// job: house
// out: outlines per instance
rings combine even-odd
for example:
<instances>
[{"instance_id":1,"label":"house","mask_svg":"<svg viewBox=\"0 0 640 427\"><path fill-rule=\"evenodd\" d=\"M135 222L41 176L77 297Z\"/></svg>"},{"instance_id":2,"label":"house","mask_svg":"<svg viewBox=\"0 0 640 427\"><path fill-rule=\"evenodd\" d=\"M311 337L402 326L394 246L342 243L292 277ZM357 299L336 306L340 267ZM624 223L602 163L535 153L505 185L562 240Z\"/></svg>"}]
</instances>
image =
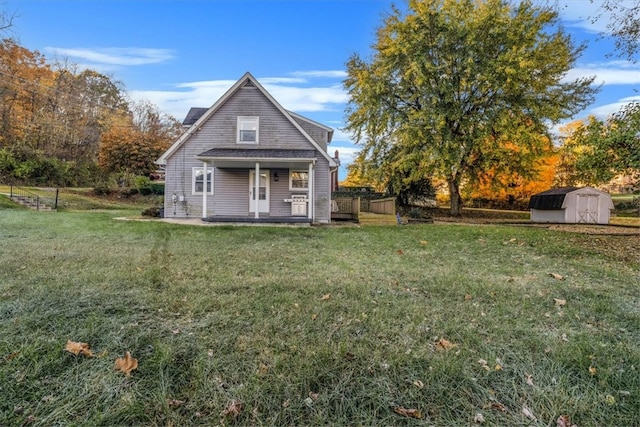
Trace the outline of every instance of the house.
<instances>
[{"instance_id":1,"label":"house","mask_svg":"<svg viewBox=\"0 0 640 427\"><path fill-rule=\"evenodd\" d=\"M157 161L165 170L165 187L164 216L178 218L197 217L214 222L261 222L328 223L331 218L331 191L337 180L338 159L330 156L327 151L334 130L283 108L250 73L246 73L217 101L209 108L192 108L183 123L188 128Z\"/></svg>"},{"instance_id":2,"label":"house","mask_svg":"<svg viewBox=\"0 0 640 427\"><path fill-rule=\"evenodd\" d=\"M610 219L610 210L614 208L610 194L588 187L579 188L575 187L564 187L549 190L533 195L529 201L530 217L532 222L551 223L579 223L608 224Z\"/></svg>"}]
</instances>

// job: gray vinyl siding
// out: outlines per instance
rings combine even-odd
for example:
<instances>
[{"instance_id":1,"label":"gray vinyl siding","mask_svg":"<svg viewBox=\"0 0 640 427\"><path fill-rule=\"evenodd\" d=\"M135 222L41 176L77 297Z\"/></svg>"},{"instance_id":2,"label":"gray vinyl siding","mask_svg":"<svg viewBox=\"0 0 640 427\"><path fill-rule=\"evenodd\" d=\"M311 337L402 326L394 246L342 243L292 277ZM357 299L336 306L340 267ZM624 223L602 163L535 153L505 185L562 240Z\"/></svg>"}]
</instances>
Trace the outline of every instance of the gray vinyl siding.
<instances>
[{"instance_id":1,"label":"gray vinyl siding","mask_svg":"<svg viewBox=\"0 0 640 427\"><path fill-rule=\"evenodd\" d=\"M209 118L191 138L191 140L203 140L208 142L208 148L225 148L262 149L266 148L283 149L310 149L314 148L285 116L255 87L245 87L240 89ZM259 116L259 139L258 144L237 144L237 116Z\"/></svg>"},{"instance_id":2,"label":"gray vinyl siding","mask_svg":"<svg viewBox=\"0 0 640 427\"><path fill-rule=\"evenodd\" d=\"M216 183L215 194L212 201L212 209L208 214L209 216L213 215L220 216L238 216L243 217L249 215L249 174L248 170L222 169L218 169L216 175L219 179Z\"/></svg>"},{"instance_id":3,"label":"gray vinyl siding","mask_svg":"<svg viewBox=\"0 0 640 427\"><path fill-rule=\"evenodd\" d=\"M323 150L327 151L328 132L324 129L306 121L293 117L293 118L303 129Z\"/></svg>"},{"instance_id":4,"label":"gray vinyl siding","mask_svg":"<svg viewBox=\"0 0 640 427\"><path fill-rule=\"evenodd\" d=\"M315 222L324 223L330 222L331 216L331 203L330 180L330 173L328 161L323 157L319 157L314 168L314 177L315 181L314 186L314 191Z\"/></svg>"}]
</instances>

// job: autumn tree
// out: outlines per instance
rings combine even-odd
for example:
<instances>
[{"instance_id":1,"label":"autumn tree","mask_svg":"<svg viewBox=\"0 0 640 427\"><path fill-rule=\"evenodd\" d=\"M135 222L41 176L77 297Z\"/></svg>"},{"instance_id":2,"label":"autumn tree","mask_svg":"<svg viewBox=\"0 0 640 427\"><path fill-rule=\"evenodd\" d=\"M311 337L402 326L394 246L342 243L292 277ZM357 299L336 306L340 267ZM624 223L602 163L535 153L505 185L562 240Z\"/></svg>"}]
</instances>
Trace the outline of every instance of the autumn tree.
<instances>
[{"instance_id":1,"label":"autumn tree","mask_svg":"<svg viewBox=\"0 0 640 427\"><path fill-rule=\"evenodd\" d=\"M179 136L183 129L177 120L168 115L160 113L156 106L145 101L131 103L131 111L113 118L108 130L101 135L99 159L99 165L106 171L131 175L150 175L156 168L155 161L171 144Z\"/></svg>"},{"instance_id":2,"label":"autumn tree","mask_svg":"<svg viewBox=\"0 0 640 427\"><path fill-rule=\"evenodd\" d=\"M541 151L530 152L526 147L508 142L503 144L501 148L502 152L499 157L503 160L477 170L477 174L472 174L464 191L468 197L478 203L498 207L524 207L533 194L547 190L553 186L556 176L556 170L560 157L556 149L548 138L541 135ZM525 164L525 168L511 166L519 166Z\"/></svg>"},{"instance_id":3,"label":"autumn tree","mask_svg":"<svg viewBox=\"0 0 640 427\"><path fill-rule=\"evenodd\" d=\"M640 103L636 102L627 105L604 121L592 116L585 121L577 123L570 127L562 148L564 161L571 166L567 167L568 181L594 185L605 184L619 174L624 174L637 177L640 173Z\"/></svg>"},{"instance_id":4,"label":"autumn tree","mask_svg":"<svg viewBox=\"0 0 640 427\"><path fill-rule=\"evenodd\" d=\"M518 5L505 0L410 0L406 14L394 7L378 31L372 59L367 61L355 54L348 59L345 85L349 95L346 123L372 170L387 174L389 163L407 163L411 181L431 176L445 180L448 186L452 214L460 215L462 204L460 185L477 167L502 160L494 149L507 142L531 148L539 143L539 136L547 133L547 125L573 115L591 102L596 91L592 86L593 77L567 81L562 79L572 67L584 47L574 47L571 39L557 24L559 15L554 9L524 1Z\"/></svg>"}]
</instances>

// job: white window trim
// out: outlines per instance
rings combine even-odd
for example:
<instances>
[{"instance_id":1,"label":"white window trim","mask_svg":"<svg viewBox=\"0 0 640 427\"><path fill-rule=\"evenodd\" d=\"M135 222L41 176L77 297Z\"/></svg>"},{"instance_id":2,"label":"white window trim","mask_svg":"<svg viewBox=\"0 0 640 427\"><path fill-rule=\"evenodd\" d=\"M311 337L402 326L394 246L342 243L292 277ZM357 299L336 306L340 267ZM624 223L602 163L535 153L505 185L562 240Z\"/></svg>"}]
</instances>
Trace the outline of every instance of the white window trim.
<instances>
[{"instance_id":1,"label":"white window trim","mask_svg":"<svg viewBox=\"0 0 640 427\"><path fill-rule=\"evenodd\" d=\"M201 195L204 193L202 192L197 192L196 189L196 175L197 171L201 171L205 169L202 167L193 167L192 170L192 195ZM206 184L211 186L211 190L207 192L207 194L212 195L214 194L214 168L212 167L207 167L207 171L211 172L211 182Z\"/></svg>"},{"instance_id":2,"label":"white window trim","mask_svg":"<svg viewBox=\"0 0 640 427\"><path fill-rule=\"evenodd\" d=\"M307 170L290 170L289 173L289 187L290 191L308 191L309 181L309 174ZM294 173L303 173L307 174L307 187L293 187L293 177Z\"/></svg>"},{"instance_id":3,"label":"white window trim","mask_svg":"<svg viewBox=\"0 0 640 427\"><path fill-rule=\"evenodd\" d=\"M259 143L259 116L237 116L237 144L250 144L254 145ZM255 123L256 129L256 136L255 141L241 141L240 137L243 123L251 123L251 122Z\"/></svg>"}]
</instances>

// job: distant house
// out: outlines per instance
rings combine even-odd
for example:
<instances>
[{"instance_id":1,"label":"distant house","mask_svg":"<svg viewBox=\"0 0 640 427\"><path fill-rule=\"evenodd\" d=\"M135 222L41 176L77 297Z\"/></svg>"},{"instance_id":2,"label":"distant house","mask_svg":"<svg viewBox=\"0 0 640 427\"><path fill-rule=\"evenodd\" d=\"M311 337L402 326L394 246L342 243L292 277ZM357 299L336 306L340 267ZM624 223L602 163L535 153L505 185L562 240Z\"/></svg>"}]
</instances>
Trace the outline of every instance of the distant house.
<instances>
[{"instance_id":1,"label":"distant house","mask_svg":"<svg viewBox=\"0 0 640 427\"><path fill-rule=\"evenodd\" d=\"M188 129L157 161L165 169L164 217L200 217L205 220L219 222L293 222L326 223L331 220L331 192L337 181L338 159L330 156L326 150L334 132L331 128L284 109L250 73L246 73L217 101L209 108L191 108L183 123Z\"/></svg>"},{"instance_id":2,"label":"distant house","mask_svg":"<svg viewBox=\"0 0 640 427\"><path fill-rule=\"evenodd\" d=\"M588 187L579 188L575 187L564 187L549 190L533 195L529 202L529 206L532 222L545 223L579 223L608 224L610 219L610 212L614 207L610 194Z\"/></svg>"}]
</instances>

